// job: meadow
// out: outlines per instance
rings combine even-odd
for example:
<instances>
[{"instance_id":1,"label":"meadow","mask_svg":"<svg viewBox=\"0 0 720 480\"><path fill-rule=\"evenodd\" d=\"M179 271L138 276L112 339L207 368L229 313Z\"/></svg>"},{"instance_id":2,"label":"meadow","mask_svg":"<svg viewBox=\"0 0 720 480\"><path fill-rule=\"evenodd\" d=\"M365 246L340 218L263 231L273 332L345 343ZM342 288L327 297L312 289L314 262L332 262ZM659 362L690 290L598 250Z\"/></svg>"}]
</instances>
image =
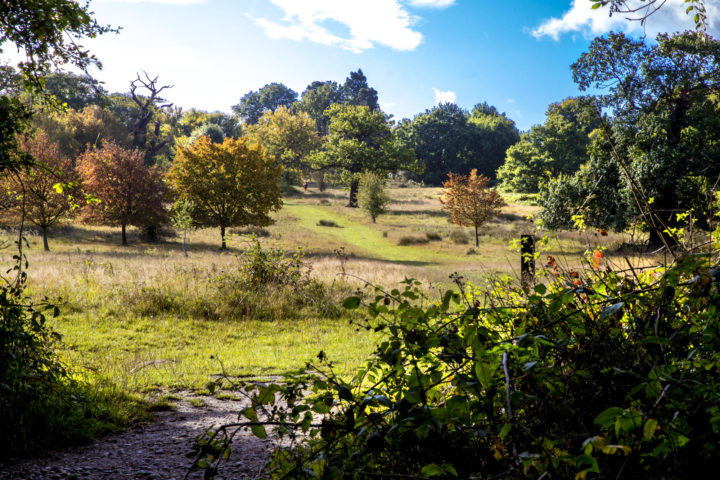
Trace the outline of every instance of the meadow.
<instances>
[{"instance_id":1,"label":"meadow","mask_svg":"<svg viewBox=\"0 0 720 480\"><path fill-rule=\"evenodd\" d=\"M438 200L440 189L396 186L389 191L392 201L388 211L373 223L363 210L347 208L347 191L340 189L298 191L284 199L284 208L275 214L275 224L266 228L230 229L229 249L221 253L219 229L196 230L189 233L189 256L183 256L181 236L170 236L155 244L142 242L139 231L131 231L130 246L120 247L119 229L68 223L52 230L49 253L42 250L42 239L31 231L24 252L29 260L29 293L36 298L45 297L60 306L60 315L48 321L63 337L58 347L62 359L75 367L75 374L94 383L140 394L182 389L202 391L209 380L220 374L242 377L268 377L299 368L323 350L342 372L350 372L374 349L375 334L357 328L340 306L344 298L367 283L392 287L407 277L419 279L430 297L451 285L449 275L456 271L473 284L501 274L518 278L519 255L511 245L523 233L538 233L531 219L537 208L510 202L497 217L481 229L480 248L475 248L471 229L450 224ZM292 255L300 247L312 287L303 290L274 287L248 292L228 281L239 267L243 251L251 245L251 235L256 235L263 248L280 249ZM539 255L539 268L547 254L569 268L583 264L583 253L599 244L608 248L607 261L614 261L612 252L628 238L617 235L601 236L595 233L562 232L552 236ZM3 264L10 265L13 248L3 250ZM12 244L12 232L4 233L5 243ZM648 261L635 256L635 265ZM618 263L626 255L617 253Z\"/></svg>"}]
</instances>

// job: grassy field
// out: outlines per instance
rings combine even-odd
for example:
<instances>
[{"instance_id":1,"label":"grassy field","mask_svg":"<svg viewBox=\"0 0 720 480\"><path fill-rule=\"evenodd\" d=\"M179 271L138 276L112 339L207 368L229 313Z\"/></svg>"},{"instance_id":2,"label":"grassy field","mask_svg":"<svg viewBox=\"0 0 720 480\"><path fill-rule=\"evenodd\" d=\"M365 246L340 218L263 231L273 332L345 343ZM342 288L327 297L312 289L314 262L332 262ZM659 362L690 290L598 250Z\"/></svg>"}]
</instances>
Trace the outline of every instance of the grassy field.
<instances>
[{"instance_id":1,"label":"grassy field","mask_svg":"<svg viewBox=\"0 0 720 480\"><path fill-rule=\"evenodd\" d=\"M500 216L483 227L479 248L475 249L471 230L450 224L438 201L439 188L392 188L390 210L373 224L362 210L346 208L347 191L338 190L299 192L285 199L284 208L275 215L276 223L260 232L262 245L291 252L301 246L311 269L311 276L321 288L311 298L288 300L289 293L283 289L242 296L228 289L223 279L239 267L238 255L250 242L240 229L231 230L230 251L219 252L219 230L198 230L190 233L189 257L184 257L179 236L156 244L144 243L134 234L128 247L120 247L119 229L68 224L54 230L50 242L51 252L43 252L41 237L30 235L28 249L30 291L36 298L46 296L61 303L61 315L49 322L65 338L60 348L63 359L78 367L78 376L138 393L163 388L201 388L209 379L223 371L236 376L274 375L300 367L323 349L343 372L357 366L373 348L375 337L364 331L358 331L338 308L343 298L365 281L390 286L409 276L421 280L430 293L449 285L448 274L457 271L472 282L500 272L516 276L520 256L510 248L511 240L536 229L529 219L537 207L509 204ZM560 263L572 266L581 262L583 252L601 243L611 251L624 241L624 237L564 232L552 237L542 255L554 255ZM4 249L3 265L11 264L12 248ZM11 243L10 232L3 237Z\"/></svg>"}]
</instances>

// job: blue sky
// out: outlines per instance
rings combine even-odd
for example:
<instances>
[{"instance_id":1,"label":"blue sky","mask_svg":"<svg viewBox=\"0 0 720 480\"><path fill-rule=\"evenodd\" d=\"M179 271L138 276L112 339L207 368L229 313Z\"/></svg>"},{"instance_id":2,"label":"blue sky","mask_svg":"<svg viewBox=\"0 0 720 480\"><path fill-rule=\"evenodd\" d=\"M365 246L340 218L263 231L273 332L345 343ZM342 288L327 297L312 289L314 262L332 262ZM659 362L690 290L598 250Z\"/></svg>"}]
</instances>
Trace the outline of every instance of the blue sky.
<instances>
[{"instance_id":1,"label":"blue sky","mask_svg":"<svg viewBox=\"0 0 720 480\"><path fill-rule=\"evenodd\" d=\"M123 27L121 33L85 42L104 64L103 70L92 74L105 82L109 91L127 91L129 83L140 70L159 77L160 82L175 85L165 96L183 108L229 111L242 95L271 82L282 82L300 93L313 80L334 80L342 83L351 70L363 69L371 86L378 90L381 107L397 119L414 116L442 100L452 100L467 109L484 100L508 114L522 130L543 121L547 104L578 94L568 66L585 50L593 37L613 29L642 34L639 25L617 16L609 18L606 11L590 11L590 0L233 0L92 0L91 7L100 23ZM648 34L685 29L691 24L678 0L672 0L645 26ZM714 20L719 0L709 0L710 20Z\"/></svg>"}]
</instances>

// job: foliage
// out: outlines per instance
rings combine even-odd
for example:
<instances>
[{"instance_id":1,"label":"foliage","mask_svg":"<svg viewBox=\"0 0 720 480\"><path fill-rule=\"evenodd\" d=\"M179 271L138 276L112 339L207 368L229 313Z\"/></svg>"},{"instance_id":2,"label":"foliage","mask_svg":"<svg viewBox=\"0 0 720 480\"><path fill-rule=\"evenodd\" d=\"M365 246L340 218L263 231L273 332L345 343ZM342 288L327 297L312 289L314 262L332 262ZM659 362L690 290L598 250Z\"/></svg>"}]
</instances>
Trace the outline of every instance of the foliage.
<instances>
[{"instance_id":1,"label":"foliage","mask_svg":"<svg viewBox=\"0 0 720 480\"><path fill-rule=\"evenodd\" d=\"M391 132L387 116L379 110L372 111L366 106L343 105L333 104L326 112L330 117L329 133L322 150L317 152L312 156L311 161L315 168L337 170L343 182L350 185L349 206L357 207L357 193L360 175L366 171L385 173L400 169L419 171L413 152L400 144Z\"/></svg>"},{"instance_id":2,"label":"foliage","mask_svg":"<svg viewBox=\"0 0 720 480\"><path fill-rule=\"evenodd\" d=\"M398 124L397 133L403 144L414 150L420 163L424 165L424 171L421 177L423 181L433 185L440 185L449 173L457 173L475 168L488 177L494 178L496 169L502 164L507 148L518 140L517 130L513 122L497 112L494 107L479 105L469 114L452 103L446 103L427 110L410 121L406 120Z\"/></svg>"},{"instance_id":3,"label":"foliage","mask_svg":"<svg viewBox=\"0 0 720 480\"><path fill-rule=\"evenodd\" d=\"M0 95L0 174L8 170L16 172L32 164L32 158L19 150L17 136L22 134L27 130L29 121L31 114L18 99Z\"/></svg>"},{"instance_id":4,"label":"foliage","mask_svg":"<svg viewBox=\"0 0 720 480\"><path fill-rule=\"evenodd\" d=\"M503 198L495 191L488 189L489 178L477 174L477 170L473 169L468 176L463 175L449 174L449 179L443 183L443 190L440 200L444 209L450 214L451 220L454 224L474 227L476 248L479 245L478 228L500 213L500 208L505 205Z\"/></svg>"},{"instance_id":5,"label":"foliage","mask_svg":"<svg viewBox=\"0 0 720 480\"><path fill-rule=\"evenodd\" d=\"M371 216L374 224L377 216L386 212L386 208L390 201L385 189L386 177L373 172L365 172L360 179L360 188L358 196L359 206Z\"/></svg>"},{"instance_id":6,"label":"foliage","mask_svg":"<svg viewBox=\"0 0 720 480\"><path fill-rule=\"evenodd\" d=\"M44 76L44 87L46 95L52 95L57 103L67 108L71 108L78 111L83 109L90 105L107 106L107 92L99 81L86 74L80 75L64 72L54 72Z\"/></svg>"},{"instance_id":7,"label":"foliage","mask_svg":"<svg viewBox=\"0 0 720 480\"><path fill-rule=\"evenodd\" d=\"M194 222L192 216L192 211L194 206L193 202L186 200L177 200L173 205L170 219L173 226L177 229L182 231L183 235L183 253L186 258L188 256L187 247L187 239L189 231L195 228Z\"/></svg>"},{"instance_id":8,"label":"foliage","mask_svg":"<svg viewBox=\"0 0 720 480\"><path fill-rule=\"evenodd\" d=\"M225 230L229 227L251 225L265 226L272 223L269 212L279 210L282 205L278 181L282 168L275 164L262 147L248 144L247 140L227 138L220 144L213 143L206 137L202 137L187 148L179 147L175 161L168 173L168 180L179 199L193 202L192 217L198 225L209 227L220 227L221 233L222 249L226 248Z\"/></svg>"},{"instance_id":9,"label":"foliage","mask_svg":"<svg viewBox=\"0 0 720 480\"><path fill-rule=\"evenodd\" d=\"M620 195L625 199L631 199L643 221L651 227L650 244L658 246L674 241L659 234L667 227L676 228L675 214L679 211L693 211L693 217L707 225L709 219L706 207L709 203L708 192L690 186L712 185L720 175L719 163L720 153L720 121L718 95L720 88L720 43L703 33L688 32L672 36L660 35L656 45L647 45L617 33L593 40L589 50L572 66L574 79L581 89L598 88L607 92L598 98L601 105L613 111L612 124L603 128L603 135L596 137L595 151L601 154L592 156L589 168L593 169L610 157L622 174L620 184L608 184L609 188L598 195ZM650 197L655 200L650 208Z\"/></svg>"},{"instance_id":10,"label":"foliage","mask_svg":"<svg viewBox=\"0 0 720 480\"><path fill-rule=\"evenodd\" d=\"M368 107L370 111L379 110L378 97L377 91L373 88L369 87L367 79L360 68L357 72L351 72L349 76L346 80L343 87L344 93L344 100L346 105L363 106Z\"/></svg>"},{"instance_id":11,"label":"foliage","mask_svg":"<svg viewBox=\"0 0 720 480\"><path fill-rule=\"evenodd\" d=\"M345 97L344 88L333 81L313 81L305 90L302 94L301 98L294 106L295 110L307 113L316 123L317 132L321 136L328 135L329 117L324 113L331 105L336 103L343 104Z\"/></svg>"},{"instance_id":12,"label":"foliage","mask_svg":"<svg viewBox=\"0 0 720 480\"><path fill-rule=\"evenodd\" d=\"M223 130L220 126L214 123L205 123L194 129L191 133L187 141L187 145L194 143L199 137L207 136L212 143L222 143L225 137Z\"/></svg>"},{"instance_id":13,"label":"foliage","mask_svg":"<svg viewBox=\"0 0 720 480\"><path fill-rule=\"evenodd\" d=\"M522 193L537 193L542 184L561 175L573 175L589 157L587 150L591 141L589 134L601 126L601 120L591 97L567 98L561 103L552 104L548 107L545 124L532 127L529 133L523 136L521 141L507 150L505 162L498 171L498 177L505 190Z\"/></svg>"},{"instance_id":14,"label":"foliage","mask_svg":"<svg viewBox=\"0 0 720 480\"><path fill-rule=\"evenodd\" d=\"M310 153L320 147L321 140L316 130L316 123L305 113L294 114L287 108L282 106L273 111L268 111L260 118L257 124L248 128L248 138L264 147L269 155L273 156L276 162L283 167L283 180L287 185L300 184L302 177L309 173L309 166L306 159Z\"/></svg>"},{"instance_id":15,"label":"foliage","mask_svg":"<svg viewBox=\"0 0 720 480\"><path fill-rule=\"evenodd\" d=\"M126 227L130 225L141 226L157 225L166 222L167 214L163 204L166 190L159 171L155 168L149 168L145 166L142 152L123 148L111 142L107 142L102 148L89 149L79 159L77 169L86 192L99 201L90 203L82 208L81 217L85 222L121 226L122 245L127 245Z\"/></svg>"},{"instance_id":16,"label":"foliage","mask_svg":"<svg viewBox=\"0 0 720 480\"><path fill-rule=\"evenodd\" d=\"M268 112L273 112L281 107L290 108L297 99L297 93L283 84L279 83L270 83L256 91L249 92L241 98L239 104L232 106L232 109L246 124L251 125L257 124L262 115Z\"/></svg>"},{"instance_id":17,"label":"foliage","mask_svg":"<svg viewBox=\"0 0 720 480\"><path fill-rule=\"evenodd\" d=\"M60 153L58 145L50 141L48 137L42 132L38 132L32 137L26 136L21 138L19 144L20 149L32 156L36 163L32 168L7 176L4 182L4 186L8 193L16 199L13 206L10 210L17 218L24 217L41 229L44 249L49 250L47 235L48 228L70 213L72 207L71 200L68 196L68 192L57 191L55 187L58 184L66 185L75 183L76 176L71 161Z\"/></svg>"},{"instance_id":18,"label":"foliage","mask_svg":"<svg viewBox=\"0 0 720 480\"><path fill-rule=\"evenodd\" d=\"M661 0L641 0L640 4L629 0L590 0L593 4L591 8L596 9L609 6L610 17L614 14L621 14L626 18L633 21L638 21L644 25L648 18L654 14L665 5L665 1ZM683 7L685 13L692 16L696 30L707 30L707 11L705 5L705 0L684 0L683 4L677 5Z\"/></svg>"},{"instance_id":19,"label":"foliage","mask_svg":"<svg viewBox=\"0 0 720 480\"><path fill-rule=\"evenodd\" d=\"M212 477L228 448L235 428L250 428L255 435L264 439L270 428L286 442L275 450L265 478L366 478L381 477L426 478L624 478L679 479L712 474L720 454L720 379L718 375L720 278L716 254L689 255L668 268L645 273L616 271L604 265L602 251L588 252L592 264L586 275L561 270L552 257L548 258L549 284L522 290L501 279L482 289L464 286L456 275L459 290L448 290L436 302L425 298L416 281L410 279L389 292L377 286L344 301L347 309L367 308L365 328L383 332L384 336L370 360L349 380L335 374L321 351L318 362L276 384L242 383L251 393L251 405L242 411L241 421L206 435L197 465Z\"/></svg>"}]
</instances>

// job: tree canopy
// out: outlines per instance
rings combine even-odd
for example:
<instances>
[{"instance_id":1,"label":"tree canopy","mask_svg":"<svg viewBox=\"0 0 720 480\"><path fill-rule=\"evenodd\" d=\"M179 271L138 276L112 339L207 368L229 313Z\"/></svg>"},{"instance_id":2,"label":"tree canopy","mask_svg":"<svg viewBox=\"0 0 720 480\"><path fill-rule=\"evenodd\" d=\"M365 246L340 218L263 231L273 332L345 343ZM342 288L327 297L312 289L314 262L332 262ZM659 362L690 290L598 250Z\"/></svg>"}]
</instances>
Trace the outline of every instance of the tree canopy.
<instances>
[{"instance_id":1,"label":"tree canopy","mask_svg":"<svg viewBox=\"0 0 720 480\"><path fill-rule=\"evenodd\" d=\"M281 194L278 181L282 168L275 164L272 158L266 155L264 148L258 145L251 144L244 138L237 139L227 138L221 143L212 143L208 137L202 137L189 146L178 148L177 156L168 173L168 179L178 199L191 202L191 216L196 224L207 227L219 227L221 231L221 248L226 249L226 227L252 225L265 226L273 222L268 213L280 209L282 205Z\"/></svg>"},{"instance_id":2,"label":"tree canopy","mask_svg":"<svg viewBox=\"0 0 720 480\"><path fill-rule=\"evenodd\" d=\"M253 91L249 92L243 96L238 104L232 107L233 111L247 124L253 125L257 123L262 115L268 111L273 112L280 107L290 108L297 99L298 93L281 83L274 82L266 85L257 91Z\"/></svg>"}]
</instances>

